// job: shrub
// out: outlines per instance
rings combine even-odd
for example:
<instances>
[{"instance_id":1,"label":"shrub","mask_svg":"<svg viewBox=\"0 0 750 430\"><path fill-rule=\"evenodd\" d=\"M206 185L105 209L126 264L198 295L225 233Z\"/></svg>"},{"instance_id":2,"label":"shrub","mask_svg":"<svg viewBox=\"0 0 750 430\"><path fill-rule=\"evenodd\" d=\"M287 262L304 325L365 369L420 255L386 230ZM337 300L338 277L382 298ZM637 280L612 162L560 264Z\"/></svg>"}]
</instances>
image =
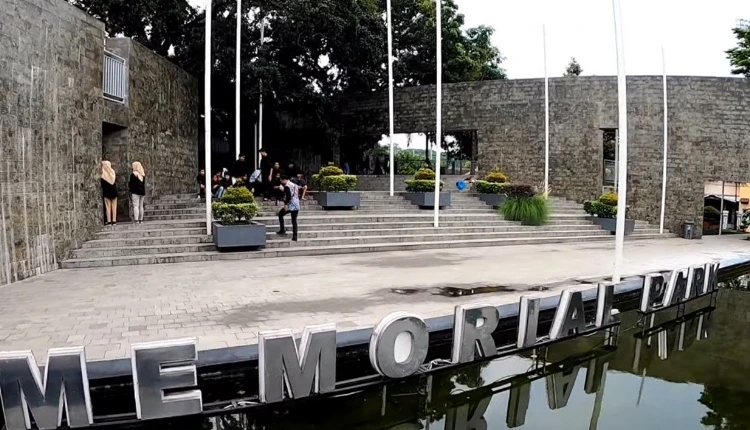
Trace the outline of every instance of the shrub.
<instances>
[{"instance_id":1,"label":"shrub","mask_svg":"<svg viewBox=\"0 0 750 430\"><path fill-rule=\"evenodd\" d=\"M508 176L503 173L502 172L499 167L496 167L486 176L485 181L493 183L508 183Z\"/></svg>"},{"instance_id":2,"label":"shrub","mask_svg":"<svg viewBox=\"0 0 750 430\"><path fill-rule=\"evenodd\" d=\"M537 195L532 197L509 197L501 206L500 210L505 219L511 221L519 221L524 225L533 225L537 226L545 223L549 216L549 208L547 200L543 196Z\"/></svg>"},{"instance_id":3,"label":"shrub","mask_svg":"<svg viewBox=\"0 0 750 430\"><path fill-rule=\"evenodd\" d=\"M606 205L613 206L617 206L618 202L618 194L613 192L609 192L609 193L604 194L599 198L599 202L600 202Z\"/></svg>"},{"instance_id":4,"label":"shrub","mask_svg":"<svg viewBox=\"0 0 750 430\"><path fill-rule=\"evenodd\" d=\"M612 218L616 217L617 213L617 206L613 206L608 204L605 204L598 200L594 201L586 201L584 204L584 209L588 214L602 218Z\"/></svg>"},{"instance_id":5,"label":"shrub","mask_svg":"<svg viewBox=\"0 0 750 430\"><path fill-rule=\"evenodd\" d=\"M356 189L358 178L354 175L345 175L341 175L320 177L316 178L319 182L319 187L320 191L337 192L345 191L344 192L352 191Z\"/></svg>"},{"instance_id":6,"label":"shrub","mask_svg":"<svg viewBox=\"0 0 750 430\"><path fill-rule=\"evenodd\" d=\"M704 209L704 217L707 218L718 219L720 216L720 211L714 207L710 206L705 206Z\"/></svg>"},{"instance_id":7,"label":"shrub","mask_svg":"<svg viewBox=\"0 0 750 430\"><path fill-rule=\"evenodd\" d=\"M410 192L434 192L435 188L435 180L430 180L417 179L413 180L406 180L406 190ZM444 186L444 182L442 180L440 183L440 189L442 190Z\"/></svg>"},{"instance_id":8,"label":"shrub","mask_svg":"<svg viewBox=\"0 0 750 430\"><path fill-rule=\"evenodd\" d=\"M414 175L424 165L425 161L424 157L415 154L409 151L401 151L395 154L395 159L397 171L397 174L402 175Z\"/></svg>"},{"instance_id":9,"label":"shrub","mask_svg":"<svg viewBox=\"0 0 750 430\"><path fill-rule=\"evenodd\" d=\"M322 167L319 173L319 176L322 177L334 176L343 175L344 173L342 169L338 167L333 165Z\"/></svg>"},{"instance_id":10,"label":"shrub","mask_svg":"<svg viewBox=\"0 0 750 430\"><path fill-rule=\"evenodd\" d=\"M416 180L430 180L434 181L436 176L434 171L428 168L421 168L415 173L414 178Z\"/></svg>"},{"instance_id":11,"label":"shrub","mask_svg":"<svg viewBox=\"0 0 750 430\"><path fill-rule=\"evenodd\" d=\"M508 184L478 180L480 181L476 181L476 191L481 194L504 194L507 192Z\"/></svg>"},{"instance_id":12,"label":"shrub","mask_svg":"<svg viewBox=\"0 0 750 430\"><path fill-rule=\"evenodd\" d=\"M226 225L245 224L250 222L253 217L258 216L259 208L255 202L252 194L246 187L234 187L228 189L219 201L212 203L212 209L213 217L218 220L221 224Z\"/></svg>"},{"instance_id":13,"label":"shrub","mask_svg":"<svg viewBox=\"0 0 750 430\"><path fill-rule=\"evenodd\" d=\"M509 184L505 186L507 196L510 198L531 198L536 194L534 189L531 185L519 184Z\"/></svg>"}]
</instances>

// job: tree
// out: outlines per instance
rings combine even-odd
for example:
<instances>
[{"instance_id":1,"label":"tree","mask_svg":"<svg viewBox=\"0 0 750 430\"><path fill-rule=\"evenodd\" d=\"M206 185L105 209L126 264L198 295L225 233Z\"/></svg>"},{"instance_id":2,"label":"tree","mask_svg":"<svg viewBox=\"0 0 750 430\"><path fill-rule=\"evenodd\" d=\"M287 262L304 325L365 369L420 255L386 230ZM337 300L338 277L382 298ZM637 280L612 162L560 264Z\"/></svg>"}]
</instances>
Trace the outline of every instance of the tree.
<instances>
[{"instance_id":1,"label":"tree","mask_svg":"<svg viewBox=\"0 0 750 430\"><path fill-rule=\"evenodd\" d=\"M571 57L571 60L566 69L564 76L580 76L583 70L579 63L578 63L574 57Z\"/></svg>"},{"instance_id":2,"label":"tree","mask_svg":"<svg viewBox=\"0 0 750 430\"><path fill-rule=\"evenodd\" d=\"M741 20L736 27L732 30L737 40L737 47L725 51L728 57L732 66L732 73L735 74L750 77L750 21Z\"/></svg>"}]
</instances>

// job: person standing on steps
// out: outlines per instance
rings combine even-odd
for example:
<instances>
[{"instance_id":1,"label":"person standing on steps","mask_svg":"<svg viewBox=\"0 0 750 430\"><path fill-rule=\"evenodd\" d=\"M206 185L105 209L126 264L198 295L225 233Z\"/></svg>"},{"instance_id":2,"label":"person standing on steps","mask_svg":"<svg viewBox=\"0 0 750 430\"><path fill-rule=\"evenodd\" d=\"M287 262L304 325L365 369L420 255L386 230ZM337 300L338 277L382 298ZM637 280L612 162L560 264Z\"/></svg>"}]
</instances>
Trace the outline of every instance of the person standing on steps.
<instances>
[{"instance_id":1,"label":"person standing on steps","mask_svg":"<svg viewBox=\"0 0 750 430\"><path fill-rule=\"evenodd\" d=\"M133 213L133 222L136 224L142 224L143 220L144 212L145 188L145 172L140 162L136 161L132 165L132 172L129 179L129 188Z\"/></svg>"},{"instance_id":2,"label":"person standing on steps","mask_svg":"<svg viewBox=\"0 0 750 430\"><path fill-rule=\"evenodd\" d=\"M259 152L262 157L260 163L261 176L262 186L261 193L264 197L264 200L268 200L267 194L271 192L272 172L273 163L271 161L266 150L264 149L260 149Z\"/></svg>"},{"instance_id":3,"label":"person standing on steps","mask_svg":"<svg viewBox=\"0 0 750 430\"><path fill-rule=\"evenodd\" d=\"M117 211L117 189L115 185L116 174L110 162L104 159L102 162L101 184L106 214L106 225L116 225Z\"/></svg>"},{"instance_id":4,"label":"person standing on steps","mask_svg":"<svg viewBox=\"0 0 750 430\"><path fill-rule=\"evenodd\" d=\"M297 219L300 209L300 203L298 193L298 186L291 182L287 176L282 176L281 181L284 191L284 207L278 212L280 230L276 234L282 236L286 235L284 220L285 214L290 214L291 216L293 232L292 241L298 241L298 228Z\"/></svg>"},{"instance_id":5,"label":"person standing on steps","mask_svg":"<svg viewBox=\"0 0 750 430\"><path fill-rule=\"evenodd\" d=\"M199 188L199 198L205 198L205 191L206 193L205 186L205 176L206 174L205 169L200 169L199 173L196 178Z\"/></svg>"}]
</instances>

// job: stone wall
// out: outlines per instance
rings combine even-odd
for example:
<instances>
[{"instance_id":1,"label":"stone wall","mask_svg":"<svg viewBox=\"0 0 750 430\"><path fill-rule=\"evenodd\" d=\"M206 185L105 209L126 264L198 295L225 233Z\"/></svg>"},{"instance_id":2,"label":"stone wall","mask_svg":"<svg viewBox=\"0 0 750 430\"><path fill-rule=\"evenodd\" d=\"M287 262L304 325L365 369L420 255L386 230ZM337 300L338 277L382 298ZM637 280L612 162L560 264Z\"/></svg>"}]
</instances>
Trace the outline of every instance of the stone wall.
<instances>
[{"instance_id":1,"label":"stone wall","mask_svg":"<svg viewBox=\"0 0 750 430\"><path fill-rule=\"evenodd\" d=\"M95 231L101 220L101 208L99 182L99 167L101 156L101 124L100 114L104 25L63 1L37 0L0 0L0 285L53 269L68 250L79 245Z\"/></svg>"},{"instance_id":2,"label":"stone wall","mask_svg":"<svg viewBox=\"0 0 750 430\"><path fill-rule=\"evenodd\" d=\"M103 156L116 161L123 204L128 200L126 183L132 161L141 160L149 174L149 194L154 195L192 191L197 165L198 126L198 82L185 72L139 45L126 40L116 42L130 50L130 97L126 105L105 101L102 96L102 71L105 37L103 24L62 0L0 0L0 285L55 269L68 252L92 237L102 224L103 212L100 185L100 163Z\"/></svg>"},{"instance_id":3,"label":"stone wall","mask_svg":"<svg viewBox=\"0 0 750 430\"><path fill-rule=\"evenodd\" d=\"M704 182L711 179L742 182L750 182L750 84L742 79L724 78L670 77L668 81L669 105L669 138L666 226L676 233L682 220L696 221L700 237ZM443 88L443 131L477 129L479 139L479 163L480 173L499 165L515 182L541 184L544 176L544 82L540 79L447 84ZM618 128L616 77L579 77L550 79L550 185L554 194L580 201L594 198L602 192L602 128ZM658 222L660 212L663 131L662 77L628 77L628 200L633 218ZM435 127L435 86L397 89L394 96L396 133L433 131ZM354 135L388 133L387 93L379 93L342 102L340 108L348 133Z\"/></svg>"}]
</instances>

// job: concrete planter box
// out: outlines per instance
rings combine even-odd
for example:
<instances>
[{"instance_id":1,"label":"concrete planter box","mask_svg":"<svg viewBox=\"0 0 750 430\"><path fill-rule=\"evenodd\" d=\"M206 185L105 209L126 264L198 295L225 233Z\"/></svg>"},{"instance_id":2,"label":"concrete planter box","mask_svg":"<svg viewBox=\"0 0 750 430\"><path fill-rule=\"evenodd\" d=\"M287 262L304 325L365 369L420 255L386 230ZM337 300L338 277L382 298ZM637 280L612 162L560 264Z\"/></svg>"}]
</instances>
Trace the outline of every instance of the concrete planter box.
<instances>
[{"instance_id":1,"label":"concrete planter box","mask_svg":"<svg viewBox=\"0 0 750 430\"><path fill-rule=\"evenodd\" d=\"M433 208L435 204L435 192L428 192L426 193L406 193L405 198L412 202L412 204L419 206L421 208L430 207L428 208ZM451 194L447 192L441 192L439 195L439 207L447 207L451 205Z\"/></svg>"},{"instance_id":2,"label":"concrete planter box","mask_svg":"<svg viewBox=\"0 0 750 430\"><path fill-rule=\"evenodd\" d=\"M601 226L605 230L609 231L613 234L615 234L617 221L616 218L601 218L593 216L590 216L586 218L597 225ZM631 219L625 219L625 236L633 233L635 225L635 221Z\"/></svg>"},{"instance_id":3,"label":"concrete planter box","mask_svg":"<svg viewBox=\"0 0 750 430\"><path fill-rule=\"evenodd\" d=\"M498 208L506 201L507 197L505 194L479 194L478 196L480 200L491 206L496 209Z\"/></svg>"},{"instance_id":4,"label":"concrete planter box","mask_svg":"<svg viewBox=\"0 0 750 430\"><path fill-rule=\"evenodd\" d=\"M318 203L325 208L332 208L336 209L341 208L352 208L357 209L360 205L360 194L356 192L317 192L315 196Z\"/></svg>"},{"instance_id":5,"label":"concrete planter box","mask_svg":"<svg viewBox=\"0 0 750 430\"><path fill-rule=\"evenodd\" d=\"M266 246L266 234L267 230L265 225L253 222L249 224L223 225L217 222L213 222L213 240L216 246L220 250L226 250L254 248L261 248Z\"/></svg>"}]
</instances>

